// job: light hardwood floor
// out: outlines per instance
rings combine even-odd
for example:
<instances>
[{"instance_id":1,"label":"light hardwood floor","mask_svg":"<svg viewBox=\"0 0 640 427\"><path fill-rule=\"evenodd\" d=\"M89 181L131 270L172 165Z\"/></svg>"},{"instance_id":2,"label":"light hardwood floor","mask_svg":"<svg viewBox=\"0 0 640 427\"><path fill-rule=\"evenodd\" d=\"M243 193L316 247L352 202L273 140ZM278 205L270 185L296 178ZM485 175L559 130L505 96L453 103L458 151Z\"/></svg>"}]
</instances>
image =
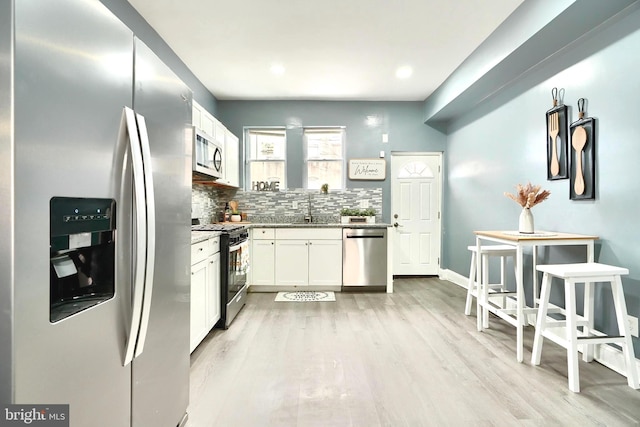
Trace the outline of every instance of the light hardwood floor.
<instances>
[{"instance_id":1,"label":"light hardwood floor","mask_svg":"<svg viewBox=\"0 0 640 427\"><path fill-rule=\"evenodd\" d=\"M627 387L626 378L597 363L580 363L581 394L571 393L567 387L566 351L546 339L540 366L530 365L533 327L525 329L525 363L517 364L515 356L515 329L495 317L491 317L491 329L480 333L476 331L474 312L468 317L464 315L465 290L453 284L433 278L394 280L394 294L374 293L336 293L336 302L308 303L274 302L275 294L249 294L248 303L227 331L213 330L192 355L189 427L297 426L301 427L386 426L614 426L640 425L640 392Z\"/></svg>"}]
</instances>

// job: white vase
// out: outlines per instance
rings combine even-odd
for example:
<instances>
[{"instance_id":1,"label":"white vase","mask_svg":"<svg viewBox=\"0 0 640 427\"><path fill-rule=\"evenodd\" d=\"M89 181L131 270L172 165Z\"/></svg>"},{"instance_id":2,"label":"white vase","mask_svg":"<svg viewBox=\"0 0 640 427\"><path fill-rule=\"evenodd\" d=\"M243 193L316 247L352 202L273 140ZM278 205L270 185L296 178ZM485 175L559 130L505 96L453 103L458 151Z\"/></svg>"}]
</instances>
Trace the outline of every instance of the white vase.
<instances>
[{"instance_id":1,"label":"white vase","mask_svg":"<svg viewBox=\"0 0 640 427\"><path fill-rule=\"evenodd\" d=\"M524 207L519 217L519 233L525 233L530 234L534 233L534 219L530 209Z\"/></svg>"}]
</instances>

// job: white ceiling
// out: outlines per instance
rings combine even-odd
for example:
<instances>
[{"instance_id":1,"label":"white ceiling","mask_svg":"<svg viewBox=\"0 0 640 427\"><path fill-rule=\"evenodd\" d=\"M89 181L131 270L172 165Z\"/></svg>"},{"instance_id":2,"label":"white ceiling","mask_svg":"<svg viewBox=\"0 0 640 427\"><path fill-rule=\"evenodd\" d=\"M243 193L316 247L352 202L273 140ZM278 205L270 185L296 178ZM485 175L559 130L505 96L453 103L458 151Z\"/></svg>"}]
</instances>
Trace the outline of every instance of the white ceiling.
<instances>
[{"instance_id":1,"label":"white ceiling","mask_svg":"<svg viewBox=\"0 0 640 427\"><path fill-rule=\"evenodd\" d=\"M267 100L280 99L313 100L373 100L422 101L444 81L455 69L523 0L326 0L314 2L306 0L128 0L159 34L217 99ZM396 79L396 69L402 66L409 66L414 70L410 78ZM280 76L272 73L271 68L276 63L286 69Z\"/></svg>"}]
</instances>

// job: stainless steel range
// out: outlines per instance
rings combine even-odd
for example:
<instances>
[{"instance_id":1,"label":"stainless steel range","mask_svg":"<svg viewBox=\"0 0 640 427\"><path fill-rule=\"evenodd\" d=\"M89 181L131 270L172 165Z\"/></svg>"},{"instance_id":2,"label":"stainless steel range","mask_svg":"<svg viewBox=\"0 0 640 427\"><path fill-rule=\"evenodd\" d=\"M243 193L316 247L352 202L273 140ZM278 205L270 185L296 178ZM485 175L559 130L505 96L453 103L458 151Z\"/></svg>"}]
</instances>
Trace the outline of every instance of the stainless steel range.
<instances>
[{"instance_id":1,"label":"stainless steel range","mask_svg":"<svg viewBox=\"0 0 640 427\"><path fill-rule=\"evenodd\" d=\"M192 226L192 231L218 231L222 233L220 237L221 275L221 318L216 327L227 329L233 320L245 304L247 295L247 275L249 267L249 248L248 231L245 226L231 223L217 224L196 225Z\"/></svg>"}]
</instances>

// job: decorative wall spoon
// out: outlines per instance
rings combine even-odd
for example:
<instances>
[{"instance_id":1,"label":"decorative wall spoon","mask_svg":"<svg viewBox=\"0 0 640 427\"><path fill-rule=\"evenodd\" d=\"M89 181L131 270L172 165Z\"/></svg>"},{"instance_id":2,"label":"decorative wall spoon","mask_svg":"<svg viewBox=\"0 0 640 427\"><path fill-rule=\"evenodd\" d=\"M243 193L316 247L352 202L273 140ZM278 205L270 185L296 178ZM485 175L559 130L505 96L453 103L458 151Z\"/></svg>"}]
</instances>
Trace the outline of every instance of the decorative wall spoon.
<instances>
[{"instance_id":1,"label":"decorative wall spoon","mask_svg":"<svg viewBox=\"0 0 640 427\"><path fill-rule=\"evenodd\" d=\"M587 134L585 130L582 126L577 126L574 130L572 136L572 146L576 152L576 157L577 161L576 168L576 173L574 185L575 194L580 195L584 194L585 188L584 175L583 177L582 158L583 150L587 142Z\"/></svg>"}]
</instances>

